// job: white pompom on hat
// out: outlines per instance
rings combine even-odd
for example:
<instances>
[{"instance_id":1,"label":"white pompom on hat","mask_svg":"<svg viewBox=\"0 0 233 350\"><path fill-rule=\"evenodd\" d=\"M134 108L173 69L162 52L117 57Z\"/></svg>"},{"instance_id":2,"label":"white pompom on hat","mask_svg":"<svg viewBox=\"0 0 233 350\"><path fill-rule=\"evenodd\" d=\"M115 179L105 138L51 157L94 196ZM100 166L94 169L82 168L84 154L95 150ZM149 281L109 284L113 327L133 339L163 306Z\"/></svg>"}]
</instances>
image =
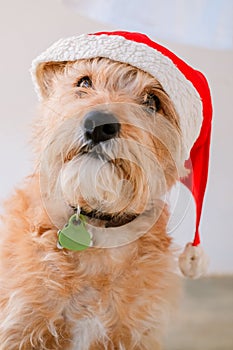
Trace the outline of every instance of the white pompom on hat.
<instances>
[{"instance_id":1,"label":"white pompom on hat","mask_svg":"<svg viewBox=\"0 0 233 350\"><path fill-rule=\"evenodd\" d=\"M209 153L211 129L212 111L212 107L209 86L203 74L192 68L168 49L150 39L145 34L118 31L116 32L103 32L92 34L85 34L64 39L59 40L33 61L31 71L33 80L37 94L41 99L41 94L40 87L36 78L36 72L40 63L49 62L74 61L80 59L87 59L99 57L103 57L107 58L134 66L148 73L158 79L166 92L172 100L178 114L182 133L183 149L182 159L191 170L190 175L185 179L180 179L191 191L194 197L196 204L196 230L193 243L187 245L179 260L181 271L187 276L194 278L201 275L205 271L206 261L203 251L200 247L200 242L199 227L202 207L208 173Z\"/></svg>"}]
</instances>

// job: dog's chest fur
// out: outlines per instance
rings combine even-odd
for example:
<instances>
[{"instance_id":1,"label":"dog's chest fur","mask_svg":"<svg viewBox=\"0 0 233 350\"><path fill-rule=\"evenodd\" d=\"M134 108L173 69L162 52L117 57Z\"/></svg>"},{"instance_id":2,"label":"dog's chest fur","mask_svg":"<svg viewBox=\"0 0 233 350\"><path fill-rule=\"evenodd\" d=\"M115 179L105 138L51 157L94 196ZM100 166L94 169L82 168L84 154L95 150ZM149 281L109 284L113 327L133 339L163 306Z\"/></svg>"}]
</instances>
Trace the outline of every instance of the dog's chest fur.
<instances>
[{"instance_id":1,"label":"dog's chest fur","mask_svg":"<svg viewBox=\"0 0 233 350\"><path fill-rule=\"evenodd\" d=\"M75 254L77 259L74 258L72 262L68 259L66 264L73 270L77 270L73 274L72 280L66 286L66 294L63 300L64 308L62 311L62 316L67 324L71 334L71 349L88 349L96 342L107 344L109 340L109 328L116 329L122 326L121 313L122 315L122 308L128 308L125 304L123 291L120 280L123 279L123 273L127 271L129 257L125 258L127 248L123 248L121 255L119 250L97 250L95 255L83 252L79 256ZM50 267L54 269L54 265Z\"/></svg>"}]
</instances>

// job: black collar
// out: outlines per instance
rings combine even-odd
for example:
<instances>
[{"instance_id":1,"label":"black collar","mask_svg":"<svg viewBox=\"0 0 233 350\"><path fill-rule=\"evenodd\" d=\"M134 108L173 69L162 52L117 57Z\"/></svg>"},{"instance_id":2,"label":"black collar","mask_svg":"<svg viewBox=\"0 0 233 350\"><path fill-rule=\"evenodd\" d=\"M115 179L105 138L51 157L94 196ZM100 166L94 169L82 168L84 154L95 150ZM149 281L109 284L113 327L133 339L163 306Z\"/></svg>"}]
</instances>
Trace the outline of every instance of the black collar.
<instances>
[{"instance_id":1,"label":"black collar","mask_svg":"<svg viewBox=\"0 0 233 350\"><path fill-rule=\"evenodd\" d=\"M98 210L93 210L90 212L88 212L81 208L80 213L81 214L91 219L95 219L99 220L106 221L105 227L116 227L124 225L134 220L138 215L139 214L133 214L127 213L121 216L118 215L120 214L115 214L103 213L96 211ZM75 213L77 213L77 207L71 206Z\"/></svg>"}]
</instances>

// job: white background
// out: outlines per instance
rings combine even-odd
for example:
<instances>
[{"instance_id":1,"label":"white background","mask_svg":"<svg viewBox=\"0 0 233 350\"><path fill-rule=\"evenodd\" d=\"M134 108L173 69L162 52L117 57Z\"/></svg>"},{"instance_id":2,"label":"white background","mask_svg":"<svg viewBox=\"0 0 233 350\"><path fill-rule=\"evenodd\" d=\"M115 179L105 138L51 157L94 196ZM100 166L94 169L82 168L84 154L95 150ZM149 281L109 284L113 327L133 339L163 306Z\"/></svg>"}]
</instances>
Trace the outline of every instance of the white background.
<instances>
[{"instance_id":1,"label":"white background","mask_svg":"<svg viewBox=\"0 0 233 350\"><path fill-rule=\"evenodd\" d=\"M233 164L233 111L233 60L231 31L228 24L232 22L231 13L218 10L221 21L211 21L211 14L215 5L231 3L233 1L211 1L212 11L205 16L205 26L201 21L199 15L199 25L195 26L195 17L198 12L189 13L190 21L186 18L185 7L188 1L173 1L167 1L165 14L160 11L160 22L159 27L156 18L158 12L154 11L155 25L154 30L151 18L147 29L146 13L137 12L137 6L138 1L134 2L135 10L138 14L137 22L145 33L149 33L152 38L167 46L193 66L205 73L210 83L213 98L214 114L209 181L204 206L201 228L203 243L211 261L210 273L233 273L233 194L232 176ZM50 0L33 1L29 0L16 1L10 0L6 1L0 0L1 7L0 16L0 34L1 54L0 75L1 79L0 88L1 103L0 126L0 197L1 201L11 193L13 188L21 182L24 176L30 174L32 161L32 155L28 141L30 137L30 126L36 113L36 96L33 89L29 72L31 61L54 41L62 37L107 29L137 29L132 17L124 18L125 24L118 17L104 18L105 25L100 22L101 16L96 12L92 15L92 19L85 17L86 9L82 9L82 16L71 7L65 5L66 1ZM191 211L173 235L177 241L185 242L192 239L194 219L191 206ZM176 14L177 31L173 28L168 29L174 10L168 7L169 3L180 7ZM208 12L207 1L193 1L199 8ZM184 35L185 25L189 27L186 33L193 33L192 40L188 41L191 36ZM119 16L125 9L119 8L115 13ZM140 23L140 14L143 19ZM98 1L104 3L107 1Z\"/></svg>"}]
</instances>

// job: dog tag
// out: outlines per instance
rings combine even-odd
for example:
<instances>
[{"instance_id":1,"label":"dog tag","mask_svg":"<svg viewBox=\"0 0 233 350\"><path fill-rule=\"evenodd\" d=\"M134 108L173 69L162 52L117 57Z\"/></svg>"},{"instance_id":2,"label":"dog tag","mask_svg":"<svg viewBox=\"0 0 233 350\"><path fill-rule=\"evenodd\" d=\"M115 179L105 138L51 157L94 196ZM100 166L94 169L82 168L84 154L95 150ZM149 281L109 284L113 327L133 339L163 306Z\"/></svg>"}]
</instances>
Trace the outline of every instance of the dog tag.
<instances>
[{"instance_id":1,"label":"dog tag","mask_svg":"<svg viewBox=\"0 0 233 350\"><path fill-rule=\"evenodd\" d=\"M86 249L91 246L92 246L92 236L87 230L85 226L85 218L84 216L80 214L77 220L77 214L75 214L70 217L69 221L64 227L62 230L58 231L58 247L62 249L63 248L64 248L75 251L81 251Z\"/></svg>"}]
</instances>

